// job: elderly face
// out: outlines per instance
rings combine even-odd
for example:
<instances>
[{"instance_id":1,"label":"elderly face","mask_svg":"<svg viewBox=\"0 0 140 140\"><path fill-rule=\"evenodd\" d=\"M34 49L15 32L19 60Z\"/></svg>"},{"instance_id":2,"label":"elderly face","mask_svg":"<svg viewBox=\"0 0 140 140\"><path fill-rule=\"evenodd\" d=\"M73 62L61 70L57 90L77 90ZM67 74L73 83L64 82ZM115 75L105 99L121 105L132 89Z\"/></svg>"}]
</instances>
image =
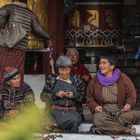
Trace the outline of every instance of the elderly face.
<instances>
[{"instance_id":1,"label":"elderly face","mask_svg":"<svg viewBox=\"0 0 140 140\"><path fill-rule=\"evenodd\" d=\"M107 59L101 58L99 64L99 68L101 73L106 76L108 77L112 77L114 66L115 65L111 65Z\"/></svg>"},{"instance_id":2,"label":"elderly face","mask_svg":"<svg viewBox=\"0 0 140 140\"><path fill-rule=\"evenodd\" d=\"M78 57L75 51L71 51L69 54L69 56L72 62L72 64L76 64L79 60L78 61Z\"/></svg>"},{"instance_id":3,"label":"elderly face","mask_svg":"<svg viewBox=\"0 0 140 140\"><path fill-rule=\"evenodd\" d=\"M60 78L65 80L69 79L71 70L70 67L66 67L64 68L59 68L58 70L59 76Z\"/></svg>"},{"instance_id":4,"label":"elderly face","mask_svg":"<svg viewBox=\"0 0 140 140\"><path fill-rule=\"evenodd\" d=\"M19 73L18 75L17 75L7 82L11 85L11 87L15 88L20 86L21 77Z\"/></svg>"}]
</instances>

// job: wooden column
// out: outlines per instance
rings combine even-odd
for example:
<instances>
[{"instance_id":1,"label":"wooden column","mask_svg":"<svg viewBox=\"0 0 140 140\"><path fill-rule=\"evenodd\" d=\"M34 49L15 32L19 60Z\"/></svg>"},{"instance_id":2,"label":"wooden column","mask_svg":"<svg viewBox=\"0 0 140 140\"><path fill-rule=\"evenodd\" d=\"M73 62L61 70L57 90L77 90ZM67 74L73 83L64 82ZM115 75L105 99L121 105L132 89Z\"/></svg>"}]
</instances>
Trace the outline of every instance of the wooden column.
<instances>
[{"instance_id":1,"label":"wooden column","mask_svg":"<svg viewBox=\"0 0 140 140\"><path fill-rule=\"evenodd\" d=\"M62 0L48 0L48 30L51 33L53 45L52 46L54 50L53 51L53 57L56 62L57 57L62 53L64 52L64 1ZM49 55L48 53L44 53L43 56L43 73L47 74L46 75L46 79L48 76L51 72L50 60Z\"/></svg>"}]
</instances>

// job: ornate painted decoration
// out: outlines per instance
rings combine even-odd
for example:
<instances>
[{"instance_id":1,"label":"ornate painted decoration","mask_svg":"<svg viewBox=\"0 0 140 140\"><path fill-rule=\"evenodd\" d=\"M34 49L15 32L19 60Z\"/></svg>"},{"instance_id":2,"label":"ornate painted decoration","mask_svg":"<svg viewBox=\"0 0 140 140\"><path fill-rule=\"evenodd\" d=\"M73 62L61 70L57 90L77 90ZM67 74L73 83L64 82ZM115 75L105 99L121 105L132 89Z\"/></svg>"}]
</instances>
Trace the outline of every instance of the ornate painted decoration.
<instances>
[{"instance_id":1,"label":"ornate painted decoration","mask_svg":"<svg viewBox=\"0 0 140 140\"><path fill-rule=\"evenodd\" d=\"M75 5L76 9L74 15L69 17L68 24L67 22L66 37L66 45L69 46L91 46L95 47L96 46L119 45L121 41L120 24L121 15L120 14L121 6L121 2L108 2L110 1L101 2L93 0L87 1L80 1L76 0Z\"/></svg>"}]
</instances>

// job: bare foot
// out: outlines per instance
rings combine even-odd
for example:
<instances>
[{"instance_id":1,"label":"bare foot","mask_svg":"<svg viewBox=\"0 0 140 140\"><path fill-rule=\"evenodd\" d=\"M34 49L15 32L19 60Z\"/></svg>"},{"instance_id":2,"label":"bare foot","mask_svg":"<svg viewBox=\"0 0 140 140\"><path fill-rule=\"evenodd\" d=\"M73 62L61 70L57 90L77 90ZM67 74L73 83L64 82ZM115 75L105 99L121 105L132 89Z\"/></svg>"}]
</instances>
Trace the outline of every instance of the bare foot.
<instances>
[{"instance_id":1,"label":"bare foot","mask_svg":"<svg viewBox=\"0 0 140 140\"><path fill-rule=\"evenodd\" d=\"M131 135L136 135L136 128L135 127L131 127Z\"/></svg>"}]
</instances>

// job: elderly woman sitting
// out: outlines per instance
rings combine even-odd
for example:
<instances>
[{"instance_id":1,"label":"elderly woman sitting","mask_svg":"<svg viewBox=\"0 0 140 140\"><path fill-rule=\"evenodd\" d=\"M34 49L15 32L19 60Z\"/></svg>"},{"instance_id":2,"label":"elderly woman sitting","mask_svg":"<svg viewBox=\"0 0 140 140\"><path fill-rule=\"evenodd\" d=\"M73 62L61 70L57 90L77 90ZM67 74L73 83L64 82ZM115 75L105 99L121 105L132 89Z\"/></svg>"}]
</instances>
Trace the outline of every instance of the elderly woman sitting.
<instances>
[{"instance_id":1,"label":"elderly woman sitting","mask_svg":"<svg viewBox=\"0 0 140 140\"><path fill-rule=\"evenodd\" d=\"M79 103L84 99L85 95L85 86L83 82L78 75L72 75L71 72L72 63L69 57L67 56L60 56L56 62L57 74L53 74L49 75L48 80L47 80L42 93L41 94L41 100L45 102L49 99L50 102L51 100L52 107L51 105L52 111L52 115L53 115L55 119L57 124L64 130L72 132L74 132L78 131L78 128L81 123L81 117L79 113L76 108Z\"/></svg>"},{"instance_id":2,"label":"elderly woman sitting","mask_svg":"<svg viewBox=\"0 0 140 140\"><path fill-rule=\"evenodd\" d=\"M93 125L94 125L91 130L95 133L117 134L130 134L134 135L136 133L136 129L131 126L136 123L140 120L140 111L137 111L133 109L136 101L136 91L134 86L132 82L128 76L122 72L117 68L115 68L116 62L114 56L110 54L105 54L107 55L102 55L100 58L99 66L99 70L97 73L97 75L92 78L88 86L87 91L86 97L87 101L87 105L93 115Z\"/></svg>"},{"instance_id":3,"label":"elderly woman sitting","mask_svg":"<svg viewBox=\"0 0 140 140\"><path fill-rule=\"evenodd\" d=\"M73 65L72 69L72 73L77 74L79 74L80 75L82 79L86 84L87 85L91 78L91 76L89 70L84 66L85 65L81 63L79 59L79 53L77 49L75 48L71 48L67 50L69 51L66 52L67 56L69 56L71 60Z\"/></svg>"}]
</instances>

